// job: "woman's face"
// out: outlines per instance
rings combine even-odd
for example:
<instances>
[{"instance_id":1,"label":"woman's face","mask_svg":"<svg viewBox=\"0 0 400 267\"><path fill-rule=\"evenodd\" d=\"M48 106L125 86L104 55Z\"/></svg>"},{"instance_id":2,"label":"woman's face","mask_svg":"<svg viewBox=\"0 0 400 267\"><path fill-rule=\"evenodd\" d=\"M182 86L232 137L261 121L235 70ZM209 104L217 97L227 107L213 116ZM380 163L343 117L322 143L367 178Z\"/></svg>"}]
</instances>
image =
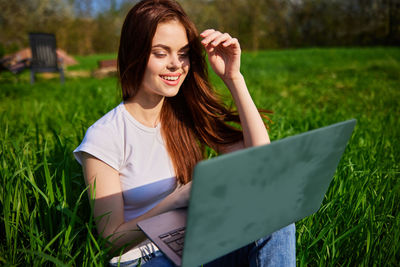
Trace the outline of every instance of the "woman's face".
<instances>
[{"instance_id":1,"label":"woman's face","mask_svg":"<svg viewBox=\"0 0 400 267\"><path fill-rule=\"evenodd\" d=\"M144 93L150 97L170 97L174 96L178 93L179 89L188 73L190 67L189 54L189 44L184 26L179 22L174 20L158 24L152 43L151 52L144 75L143 81L139 93Z\"/></svg>"}]
</instances>

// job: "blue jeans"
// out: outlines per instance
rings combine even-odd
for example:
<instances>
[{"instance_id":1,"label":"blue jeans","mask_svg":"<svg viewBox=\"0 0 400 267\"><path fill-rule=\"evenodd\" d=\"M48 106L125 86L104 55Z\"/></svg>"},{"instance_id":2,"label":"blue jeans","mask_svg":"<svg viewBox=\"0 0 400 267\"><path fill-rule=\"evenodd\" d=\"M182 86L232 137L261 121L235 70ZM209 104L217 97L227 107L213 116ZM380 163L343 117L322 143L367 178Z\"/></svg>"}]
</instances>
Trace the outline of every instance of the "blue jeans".
<instances>
[{"instance_id":1,"label":"blue jeans","mask_svg":"<svg viewBox=\"0 0 400 267\"><path fill-rule=\"evenodd\" d=\"M279 230L267 237L260 239L219 258L202 266L206 267L247 266L253 267L278 266L287 267L296 266L296 262L295 245L296 241L295 234L295 225L292 224ZM171 267L176 266L167 258L161 252L157 251L145 262L142 261L142 267ZM138 266L138 262L127 265L130 266ZM124 266L123 262L120 266Z\"/></svg>"}]
</instances>

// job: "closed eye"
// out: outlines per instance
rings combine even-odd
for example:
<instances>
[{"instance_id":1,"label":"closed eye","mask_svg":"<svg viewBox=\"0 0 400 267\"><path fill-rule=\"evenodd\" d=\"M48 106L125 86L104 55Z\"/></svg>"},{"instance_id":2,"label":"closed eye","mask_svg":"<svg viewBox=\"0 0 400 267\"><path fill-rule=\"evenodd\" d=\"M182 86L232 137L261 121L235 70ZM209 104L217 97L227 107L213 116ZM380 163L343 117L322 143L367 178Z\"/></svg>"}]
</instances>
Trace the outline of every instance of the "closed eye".
<instances>
[{"instance_id":1,"label":"closed eye","mask_svg":"<svg viewBox=\"0 0 400 267\"><path fill-rule=\"evenodd\" d=\"M153 55L158 58L163 58L167 56L167 54L166 53L158 52L153 52Z\"/></svg>"},{"instance_id":2,"label":"closed eye","mask_svg":"<svg viewBox=\"0 0 400 267\"><path fill-rule=\"evenodd\" d=\"M185 58L189 56L189 50L188 46L186 46L182 48L178 53L179 56L183 58Z\"/></svg>"},{"instance_id":3,"label":"closed eye","mask_svg":"<svg viewBox=\"0 0 400 267\"><path fill-rule=\"evenodd\" d=\"M189 53L187 52L183 52L185 53L181 53L177 54L179 55L179 57L183 58L187 58L189 55Z\"/></svg>"}]
</instances>

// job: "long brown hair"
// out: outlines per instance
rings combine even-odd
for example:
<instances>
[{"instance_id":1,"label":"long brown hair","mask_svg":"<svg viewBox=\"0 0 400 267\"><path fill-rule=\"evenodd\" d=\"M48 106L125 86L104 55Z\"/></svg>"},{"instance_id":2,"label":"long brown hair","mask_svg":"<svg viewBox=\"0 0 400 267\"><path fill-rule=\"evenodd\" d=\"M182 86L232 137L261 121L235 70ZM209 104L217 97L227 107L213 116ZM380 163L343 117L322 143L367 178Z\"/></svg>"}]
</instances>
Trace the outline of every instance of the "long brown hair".
<instances>
[{"instance_id":1,"label":"long brown hair","mask_svg":"<svg viewBox=\"0 0 400 267\"><path fill-rule=\"evenodd\" d=\"M186 30L189 46L190 70L177 95L173 97L165 98L160 117L163 135L169 155L172 161L177 179L184 184L190 181L195 164L204 158L205 144L216 150L244 139L241 129L230 126L228 122L240 123L238 113L227 108L213 89L209 81L205 53L199 39L197 30L180 5L175 0L144 0L135 5L128 13L122 28L118 56L118 72L124 101L134 97L141 85L151 50L152 40L159 23L171 20L178 20Z\"/></svg>"}]
</instances>

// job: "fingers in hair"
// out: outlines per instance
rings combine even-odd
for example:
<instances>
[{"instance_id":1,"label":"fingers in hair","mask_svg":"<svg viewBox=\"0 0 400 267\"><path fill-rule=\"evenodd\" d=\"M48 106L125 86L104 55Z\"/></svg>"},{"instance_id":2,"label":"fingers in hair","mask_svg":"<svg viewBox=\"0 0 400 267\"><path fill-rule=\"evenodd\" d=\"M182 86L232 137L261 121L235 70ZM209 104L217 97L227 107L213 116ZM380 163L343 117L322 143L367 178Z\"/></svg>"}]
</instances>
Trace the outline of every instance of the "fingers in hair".
<instances>
[{"instance_id":1,"label":"fingers in hair","mask_svg":"<svg viewBox=\"0 0 400 267\"><path fill-rule=\"evenodd\" d=\"M215 31L211 33L201 41L203 45L207 45L214 41L218 36L222 35L222 33L218 31Z\"/></svg>"},{"instance_id":2,"label":"fingers in hair","mask_svg":"<svg viewBox=\"0 0 400 267\"><path fill-rule=\"evenodd\" d=\"M222 43L224 43L233 38L227 33L223 33L225 34L221 34L216 37L211 43L211 45L213 45L215 47L221 44Z\"/></svg>"},{"instance_id":3,"label":"fingers in hair","mask_svg":"<svg viewBox=\"0 0 400 267\"><path fill-rule=\"evenodd\" d=\"M222 43L223 46L226 47L231 46L229 45L234 45L239 46L239 43L237 38L231 38Z\"/></svg>"},{"instance_id":4,"label":"fingers in hair","mask_svg":"<svg viewBox=\"0 0 400 267\"><path fill-rule=\"evenodd\" d=\"M204 38L206 37L211 33L215 32L215 30L213 29L207 29L201 33L200 36Z\"/></svg>"}]
</instances>

